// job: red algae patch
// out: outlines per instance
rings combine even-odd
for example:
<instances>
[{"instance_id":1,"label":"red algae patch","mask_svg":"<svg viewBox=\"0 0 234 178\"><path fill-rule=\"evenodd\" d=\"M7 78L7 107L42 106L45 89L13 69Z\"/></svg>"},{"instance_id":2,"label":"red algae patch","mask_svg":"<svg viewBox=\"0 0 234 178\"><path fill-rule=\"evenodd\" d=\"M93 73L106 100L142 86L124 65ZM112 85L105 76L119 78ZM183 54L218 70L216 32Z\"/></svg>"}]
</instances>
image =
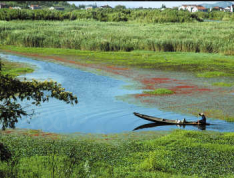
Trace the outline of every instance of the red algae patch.
<instances>
[{"instance_id":1,"label":"red algae patch","mask_svg":"<svg viewBox=\"0 0 234 178\"><path fill-rule=\"evenodd\" d=\"M139 81L141 82L141 83L146 85L151 84L156 84L169 83L171 81L172 83L172 79L168 78L151 78L147 79L147 77L145 80L145 78Z\"/></svg>"},{"instance_id":2,"label":"red algae patch","mask_svg":"<svg viewBox=\"0 0 234 178\"><path fill-rule=\"evenodd\" d=\"M196 86L176 86L176 88L194 88Z\"/></svg>"},{"instance_id":3,"label":"red algae patch","mask_svg":"<svg viewBox=\"0 0 234 178\"><path fill-rule=\"evenodd\" d=\"M113 66L105 66L108 68L114 70L130 70L128 68L124 68Z\"/></svg>"}]
</instances>

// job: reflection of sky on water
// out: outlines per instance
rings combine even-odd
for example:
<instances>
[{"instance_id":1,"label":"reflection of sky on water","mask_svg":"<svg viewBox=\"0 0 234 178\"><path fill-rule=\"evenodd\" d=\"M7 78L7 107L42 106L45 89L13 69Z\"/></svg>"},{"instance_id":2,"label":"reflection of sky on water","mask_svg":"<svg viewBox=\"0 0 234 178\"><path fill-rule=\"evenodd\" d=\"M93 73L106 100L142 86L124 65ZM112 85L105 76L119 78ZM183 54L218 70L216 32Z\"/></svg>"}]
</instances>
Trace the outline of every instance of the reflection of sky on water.
<instances>
[{"instance_id":1,"label":"reflection of sky on water","mask_svg":"<svg viewBox=\"0 0 234 178\"><path fill-rule=\"evenodd\" d=\"M41 61L33 60L29 58L6 54L0 54L0 57L17 62L24 62L38 66L36 67L35 73L23 75L29 79L33 78L42 80L47 79L52 79L62 84L63 87L77 95L79 103L74 106L68 105L61 101L50 99L50 102L44 103L39 107L35 107L36 114L30 122L30 124L26 123L26 119L21 120L15 127L21 128L40 129L44 131L62 133L80 132L85 133L116 133L130 131L139 126L148 123L150 123L133 115L133 112L137 112L158 117L170 119L183 119L184 117L189 121L199 120L198 117L171 112L167 112L159 110L156 108L149 108L128 103L115 99L116 96L121 95L135 93L135 91L126 89L123 86L128 84L126 82L108 77L99 75L73 68L68 67L53 63ZM206 130L223 131L234 131L233 124L218 120L208 120L216 125L207 126ZM160 126L158 127L145 128L144 131L151 130L165 130L178 129L199 130L197 127L187 127L183 128L175 126Z\"/></svg>"}]
</instances>

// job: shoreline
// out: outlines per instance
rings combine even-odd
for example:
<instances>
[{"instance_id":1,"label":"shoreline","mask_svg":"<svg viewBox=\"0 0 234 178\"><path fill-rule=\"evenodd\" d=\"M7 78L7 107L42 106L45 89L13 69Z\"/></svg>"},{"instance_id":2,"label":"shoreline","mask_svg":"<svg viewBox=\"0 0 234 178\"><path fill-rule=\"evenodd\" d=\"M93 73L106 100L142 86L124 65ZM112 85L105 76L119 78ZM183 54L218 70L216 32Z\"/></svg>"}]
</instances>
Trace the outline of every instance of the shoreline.
<instances>
[{"instance_id":1,"label":"shoreline","mask_svg":"<svg viewBox=\"0 0 234 178\"><path fill-rule=\"evenodd\" d=\"M123 54L129 56L133 55L133 58L140 55L138 53L147 53L155 55L159 54L159 58L166 55L172 56L175 54L188 56L192 53L183 54L185 53L163 53L141 52L118 52L114 53L110 52L92 52L94 51L87 52L66 49L22 48L14 47L9 51L9 46L4 48L1 46L2 51L14 54L26 56L50 61L51 62L58 62L69 66L81 68L101 75L105 75L116 78L120 78L126 81L131 80L130 84L127 88L139 89L147 91L153 90L159 88L164 88L164 86L174 92L171 97L178 96L171 101L167 95L158 96L149 94L139 93L116 98L126 102L152 107L156 107L163 110L171 111L195 115L200 112L206 102L202 103L179 103L178 100L181 96L186 101L186 97L193 95L195 96L200 93L208 94L214 92L221 92L219 88L223 89L223 93L226 89L232 90L232 86L224 88L226 83L221 86L212 86L198 85L194 83L196 81L186 81L172 77L167 78L163 77L156 78L152 74L151 78L147 73L142 74L141 75L137 69L157 71L157 69L144 68L131 64L127 64L127 61L120 66L118 62ZM222 108L218 109L208 106L208 108L204 111L208 117L228 121L234 121L234 116L229 114L222 110ZM211 54L191 54L193 55L200 56L201 60L204 55L210 56L208 63L212 61L212 56L219 57L223 55ZM146 60L140 61L144 58L141 57L137 59L139 64L146 62ZM194 75L193 72L185 71L185 75ZM159 62L156 58L153 62L155 66ZM120 55L116 62L114 59L115 55ZM205 78L200 81L207 81L213 78ZM159 104L156 98L160 98L161 102ZM99 58L104 55L104 60ZM192 63L196 59L191 58ZM167 104L162 104L170 102L171 106ZM69 53L71 51L70 55L64 55ZM170 73L174 71L166 71ZM196 75L192 78L196 79ZM230 59L234 58L229 56ZM107 59L109 55L110 59ZM190 57L187 61L189 62ZM34 51L34 53L30 52ZM220 67L221 63L219 63Z\"/></svg>"}]
</instances>

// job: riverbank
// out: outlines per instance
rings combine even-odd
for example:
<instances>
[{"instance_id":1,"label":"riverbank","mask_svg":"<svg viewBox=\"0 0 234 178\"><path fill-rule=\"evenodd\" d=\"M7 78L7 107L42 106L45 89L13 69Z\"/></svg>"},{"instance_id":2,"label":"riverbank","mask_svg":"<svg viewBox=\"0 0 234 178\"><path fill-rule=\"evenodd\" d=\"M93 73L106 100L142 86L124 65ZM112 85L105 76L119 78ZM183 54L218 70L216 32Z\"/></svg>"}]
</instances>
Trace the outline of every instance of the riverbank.
<instances>
[{"instance_id":1,"label":"riverbank","mask_svg":"<svg viewBox=\"0 0 234 178\"><path fill-rule=\"evenodd\" d=\"M12 62L5 60L1 60L2 64L3 64L2 71L1 71L3 75L11 75L9 76L15 77L19 75L22 75L27 73L31 73L35 70L34 69L33 67L26 64Z\"/></svg>"},{"instance_id":2,"label":"riverbank","mask_svg":"<svg viewBox=\"0 0 234 178\"><path fill-rule=\"evenodd\" d=\"M68 49L46 48L29 48L9 46L1 46L0 50L16 54L53 62L57 62L74 67L81 67L86 70L91 68L93 72L103 75L107 75L111 74L112 78L117 76L128 78L136 82L126 88L145 90L146 92L129 95L117 98L127 102L154 108L156 107L162 110L171 111L182 113L191 114L195 116L200 112L205 112L207 117L229 121L234 121L233 107L229 104L233 102L231 97L234 90L233 86L234 56L228 56L220 54L194 53L179 53L142 51L124 52L105 52L83 51ZM165 88L170 90L174 93L170 96L166 95L160 96L147 93L148 90L153 91L160 88Z\"/></svg>"},{"instance_id":3,"label":"riverbank","mask_svg":"<svg viewBox=\"0 0 234 178\"><path fill-rule=\"evenodd\" d=\"M82 64L98 64L115 65L142 68L155 69L171 71L186 71L195 73L199 77L209 77L234 76L233 72L234 70L234 56L229 56L221 54L201 53L193 53L171 52L161 52L143 51L121 52L113 52L83 51L72 49L46 48L28 48L24 47L8 46L4 46L0 45L0 50L28 56L33 57L44 58L58 60L65 62L73 61L73 63ZM64 59L63 61L60 59Z\"/></svg>"},{"instance_id":4,"label":"riverbank","mask_svg":"<svg viewBox=\"0 0 234 178\"><path fill-rule=\"evenodd\" d=\"M233 177L234 163L233 165L234 137L233 133L203 132L177 130L172 132L150 132L113 134L107 135L80 134L66 135L45 133L38 131L23 130L19 131L9 129L5 131L0 132L1 135L0 140L11 154L11 158L6 162L0 163L0 170L2 177L9 177L13 176L20 177L28 177L32 176L47 177L70 177L79 175L81 177L91 176L98 177L176 177Z\"/></svg>"}]
</instances>

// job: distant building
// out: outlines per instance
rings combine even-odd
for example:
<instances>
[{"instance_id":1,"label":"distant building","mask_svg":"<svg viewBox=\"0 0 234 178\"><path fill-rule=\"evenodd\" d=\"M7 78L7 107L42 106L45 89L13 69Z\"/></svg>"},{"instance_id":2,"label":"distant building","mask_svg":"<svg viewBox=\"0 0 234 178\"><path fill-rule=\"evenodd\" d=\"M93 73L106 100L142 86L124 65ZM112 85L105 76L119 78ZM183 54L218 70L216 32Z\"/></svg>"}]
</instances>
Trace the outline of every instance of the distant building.
<instances>
[{"instance_id":1,"label":"distant building","mask_svg":"<svg viewBox=\"0 0 234 178\"><path fill-rule=\"evenodd\" d=\"M0 9L5 8L7 8L7 5L3 3L0 3Z\"/></svg>"},{"instance_id":2,"label":"distant building","mask_svg":"<svg viewBox=\"0 0 234 178\"><path fill-rule=\"evenodd\" d=\"M199 12L197 11L207 12L208 10L208 9L200 5L183 5L179 7L178 10L188 10L190 12Z\"/></svg>"},{"instance_id":3,"label":"distant building","mask_svg":"<svg viewBox=\"0 0 234 178\"><path fill-rule=\"evenodd\" d=\"M105 6L100 6L100 8L112 8L112 7L108 5L103 5Z\"/></svg>"},{"instance_id":4,"label":"distant building","mask_svg":"<svg viewBox=\"0 0 234 178\"><path fill-rule=\"evenodd\" d=\"M84 8L87 10L91 10L97 8L97 5L89 5Z\"/></svg>"},{"instance_id":5,"label":"distant building","mask_svg":"<svg viewBox=\"0 0 234 178\"><path fill-rule=\"evenodd\" d=\"M40 9L42 8L38 5L30 5L30 9L34 10L39 9Z\"/></svg>"},{"instance_id":6,"label":"distant building","mask_svg":"<svg viewBox=\"0 0 234 178\"><path fill-rule=\"evenodd\" d=\"M224 11L227 12L231 12L231 6L226 6L228 7L224 8Z\"/></svg>"},{"instance_id":7,"label":"distant building","mask_svg":"<svg viewBox=\"0 0 234 178\"><path fill-rule=\"evenodd\" d=\"M224 11L224 8L217 6L213 7L212 8L211 6L210 11Z\"/></svg>"},{"instance_id":8,"label":"distant building","mask_svg":"<svg viewBox=\"0 0 234 178\"><path fill-rule=\"evenodd\" d=\"M199 12L197 11L203 12L207 12L208 10L208 9L204 7L199 5L200 6L196 6L192 8L192 12Z\"/></svg>"},{"instance_id":9,"label":"distant building","mask_svg":"<svg viewBox=\"0 0 234 178\"><path fill-rule=\"evenodd\" d=\"M230 8L230 12L233 12L234 8L234 5L231 5Z\"/></svg>"},{"instance_id":10,"label":"distant building","mask_svg":"<svg viewBox=\"0 0 234 178\"><path fill-rule=\"evenodd\" d=\"M59 10L63 11L65 9L62 7L50 7L49 10Z\"/></svg>"}]
</instances>

